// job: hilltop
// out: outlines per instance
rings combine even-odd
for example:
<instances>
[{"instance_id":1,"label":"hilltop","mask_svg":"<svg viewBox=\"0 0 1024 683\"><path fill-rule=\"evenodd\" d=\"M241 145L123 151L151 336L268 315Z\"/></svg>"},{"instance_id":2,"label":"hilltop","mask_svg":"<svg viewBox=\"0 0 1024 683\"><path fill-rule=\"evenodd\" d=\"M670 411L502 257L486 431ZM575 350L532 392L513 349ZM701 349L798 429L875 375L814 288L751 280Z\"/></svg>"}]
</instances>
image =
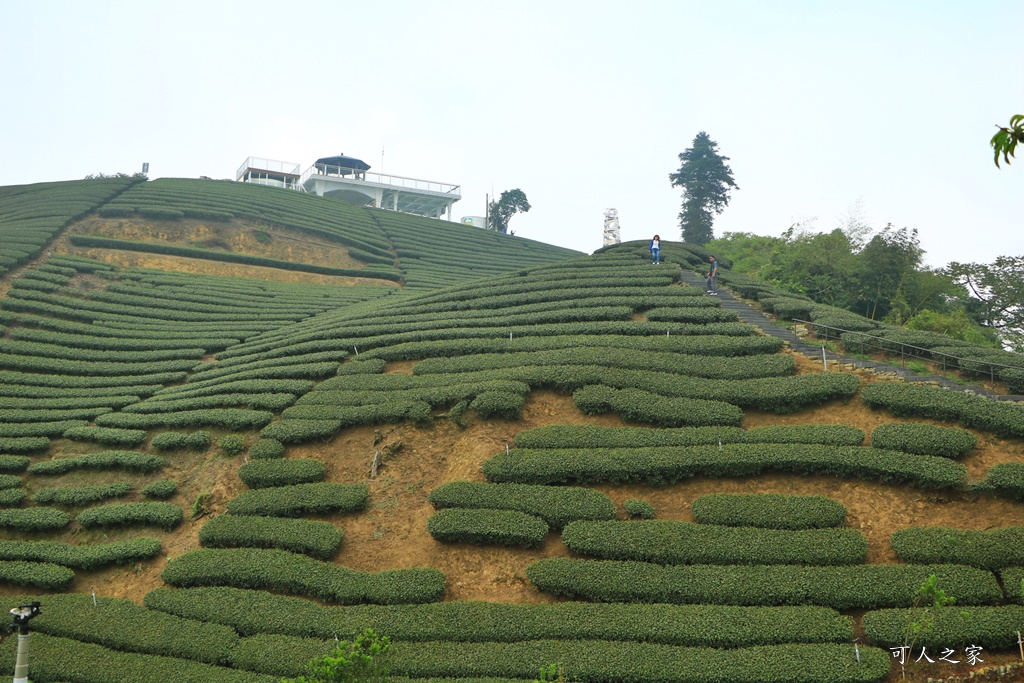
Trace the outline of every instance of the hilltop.
<instances>
[{"instance_id":1,"label":"hilltop","mask_svg":"<svg viewBox=\"0 0 1024 683\"><path fill-rule=\"evenodd\" d=\"M530 680L541 665L563 661L570 676L583 681L874 681L900 676L887 648L901 645L915 595L931 574L956 601L914 645L931 653L981 646L986 664L1015 662L1016 629L1024 628L1021 500L1024 496L1024 409L1015 403L816 362L687 283L708 258L700 247L665 242L662 265L653 266L641 243L625 243L588 256L542 243L282 190L208 180L119 178L0 188L0 241L5 245L0 350L0 589L11 601L33 594L45 604L33 643L33 681L269 681L300 674L306 661L369 625L395 640L392 673L414 680ZM809 335L836 326L905 344L898 334L725 271L722 283L776 317L811 321ZM909 666L912 681L977 670L963 663ZM913 340L927 350L955 347L938 336ZM967 348L962 372L986 372ZM14 638L5 639L0 659L13 665ZM1015 388L1011 371L993 393Z\"/></svg>"}]
</instances>

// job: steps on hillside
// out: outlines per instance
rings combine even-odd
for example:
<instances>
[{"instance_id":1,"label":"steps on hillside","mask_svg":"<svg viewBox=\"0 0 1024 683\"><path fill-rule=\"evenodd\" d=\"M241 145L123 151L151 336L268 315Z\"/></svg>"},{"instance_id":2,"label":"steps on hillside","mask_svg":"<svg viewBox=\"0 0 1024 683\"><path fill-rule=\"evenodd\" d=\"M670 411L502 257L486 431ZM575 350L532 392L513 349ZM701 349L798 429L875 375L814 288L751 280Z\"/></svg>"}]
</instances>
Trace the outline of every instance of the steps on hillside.
<instances>
[{"instance_id":1,"label":"steps on hillside","mask_svg":"<svg viewBox=\"0 0 1024 683\"><path fill-rule=\"evenodd\" d=\"M823 347L806 342L791 330L775 324L768 316L736 298L727 290L719 286L717 298L724 309L734 311L741 322L756 326L766 334L781 338L795 351L816 360L820 360L823 355ZM868 369L902 378L907 381L919 383L931 383L951 389L983 395L995 400L1024 401L1024 396L998 395L983 387L975 385L962 385L941 376L923 376L898 366L879 362L861 360L825 350L824 357L830 363L840 363L860 369ZM696 273L683 269L681 279L685 283L702 289L706 288L706 279Z\"/></svg>"}]
</instances>

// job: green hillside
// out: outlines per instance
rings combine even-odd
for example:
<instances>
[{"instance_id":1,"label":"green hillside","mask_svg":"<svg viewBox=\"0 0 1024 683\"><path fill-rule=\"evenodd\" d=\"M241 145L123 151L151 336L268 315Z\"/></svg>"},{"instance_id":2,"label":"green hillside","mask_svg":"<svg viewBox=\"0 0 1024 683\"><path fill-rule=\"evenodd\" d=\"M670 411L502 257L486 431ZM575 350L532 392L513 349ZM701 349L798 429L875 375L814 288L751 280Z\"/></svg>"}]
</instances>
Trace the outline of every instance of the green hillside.
<instances>
[{"instance_id":1,"label":"green hillside","mask_svg":"<svg viewBox=\"0 0 1024 683\"><path fill-rule=\"evenodd\" d=\"M400 681L527 681L544 665L562 663L572 680L600 683L655 681L880 681L900 678L889 648L902 646L919 590L932 576L957 604L931 613L913 651L982 647L986 663L1011 665L1023 619L1024 408L1017 404L815 363L690 283L708 256L700 247L665 243L663 266L652 266L638 242L585 255L527 240L282 190L215 180L80 181L105 192L59 222L5 274L0 324L0 589L10 602L40 600L44 613L32 623L32 680L46 682L279 681L368 627L392 638L391 676ZM723 283L780 316L820 322L841 316L723 270ZM964 673L969 667L919 664L906 670L909 680ZM36 204L0 216L0 236L17 232ZM0 667L13 668L16 638L0 643ZM0 187L0 210L25 192Z\"/></svg>"}]
</instances>

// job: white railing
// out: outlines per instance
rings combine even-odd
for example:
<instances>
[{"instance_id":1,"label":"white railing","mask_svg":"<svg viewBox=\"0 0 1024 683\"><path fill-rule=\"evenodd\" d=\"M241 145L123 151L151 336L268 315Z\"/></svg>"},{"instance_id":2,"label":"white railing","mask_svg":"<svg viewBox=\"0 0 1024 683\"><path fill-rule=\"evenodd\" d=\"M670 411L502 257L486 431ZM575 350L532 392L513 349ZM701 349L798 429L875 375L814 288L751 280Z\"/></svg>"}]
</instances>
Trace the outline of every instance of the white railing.
<instances>
[{"instance_id":1,"label":"white railing","mask_svg":"<svg viewBox=\"0 0 1024 683\"><path fill-rule=\"evenodd\" d=\"M333 166L321 164L314 164L302 174L299 183L303 184L311 177L315 175L331 177L338 177L350 181L381 184L396 187L447 194L459 194L460 186L448 183L390 175L338 166Z\"/></svg>"},{"instance_id":2,"label":"white railing","mask_svg":"<svg viewBox=\"0 0 1024 683\"><path fill-rule=\"evenodd\" d=\"M236 180L242 178L246 171L252 170L293 175L299 175L301 168L300 164L273 160L255 157L248 157L236 173Z\"/></svg>"}]
</instances>

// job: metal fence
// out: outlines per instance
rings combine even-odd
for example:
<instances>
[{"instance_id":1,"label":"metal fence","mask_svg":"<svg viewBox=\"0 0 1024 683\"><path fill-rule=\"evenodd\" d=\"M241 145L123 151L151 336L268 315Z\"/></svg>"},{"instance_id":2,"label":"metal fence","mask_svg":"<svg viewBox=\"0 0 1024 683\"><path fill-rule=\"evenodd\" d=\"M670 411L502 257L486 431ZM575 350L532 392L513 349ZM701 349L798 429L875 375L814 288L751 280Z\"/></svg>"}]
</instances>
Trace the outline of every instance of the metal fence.
<instances>
[{"instance_id":1,"label":"metal fence","mask_svg":"<svg viewBox=\"0 0 1024 683\"><path fill-rule=\"evenodd\" d=\"M993 385L996 380L996 373L1003 369L1024 369L1017 366L1008 365L974 358L966 358L936 351L926 348L858 331L854 331L799 319L792 319L796 323L802 323L813 327L817 330L826 330L825 339L830 338L829 331L839 332L834 337L840 340L842 334L856 335L864 340L862 344L868 347L891 353L897 353L896 346L901 358L901 366L905 367L907 357L941 362L944 372L948 365L953 369L965 369L960 365L960 361L967 361L987 370L981 371L967 370L979 374L989 373ZM884 344L872 342L884 342Z\"/></svg>"}]
</instances>

